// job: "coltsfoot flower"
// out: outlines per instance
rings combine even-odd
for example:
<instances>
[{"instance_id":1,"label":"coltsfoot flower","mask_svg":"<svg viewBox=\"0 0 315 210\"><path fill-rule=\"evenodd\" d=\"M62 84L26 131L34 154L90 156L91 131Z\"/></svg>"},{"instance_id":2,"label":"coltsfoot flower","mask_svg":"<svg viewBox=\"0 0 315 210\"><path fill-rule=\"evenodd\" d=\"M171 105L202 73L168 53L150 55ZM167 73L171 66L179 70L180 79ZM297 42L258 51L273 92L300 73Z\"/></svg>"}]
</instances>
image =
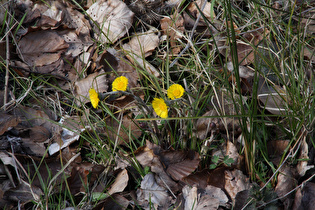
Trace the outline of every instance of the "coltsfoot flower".
<instances>
[{"instance_id":1,"label":"coltsfoot flower","mask_svg":"<svg viewBox=\"0 0 315 210\"><path fill-rule=\"evenodd\" d=\"M161 117L162 118L167 118L168 116L168 107L165 102L162 98L154 98L152 102L152 106L157 115Z\"/></svg>"},{"instance_id":2,"label":"coltsfoot flower","mask_svg":"<svg viewBox=\"0 0 315 210\"><path fill-rule=\"evenodd\" d=\"M172 84L174 85L171 85L167 91L167 96L172 100L177 99L182 97L184 93L185 92L183 87L181 85L177 84Z\"/></svg>"},{"instance_id":3,"label":"coltsfoot flower","mask_svg":"<svg viewBox=\"0 0 315 210\"><path fill-rule=\"evenodd\" d=\"M115 91L126 91L128 84L128 78L124 77L126 76L121 76L119 77L118 77L113 81L112 86L112 90Z\"/></svg>"},{"instance_id":4,"label":"coltsfoot flower","mask_svg":"<svg viewBox=\"0 0 315 210\"><path fill-rule=\"evenodd\" d=\"M89 91L89 95L91 103L94 108L97 108L99 101L100 101L99 98L98 94L95 89L91 88Z\"/></svg>"}]
</instances>

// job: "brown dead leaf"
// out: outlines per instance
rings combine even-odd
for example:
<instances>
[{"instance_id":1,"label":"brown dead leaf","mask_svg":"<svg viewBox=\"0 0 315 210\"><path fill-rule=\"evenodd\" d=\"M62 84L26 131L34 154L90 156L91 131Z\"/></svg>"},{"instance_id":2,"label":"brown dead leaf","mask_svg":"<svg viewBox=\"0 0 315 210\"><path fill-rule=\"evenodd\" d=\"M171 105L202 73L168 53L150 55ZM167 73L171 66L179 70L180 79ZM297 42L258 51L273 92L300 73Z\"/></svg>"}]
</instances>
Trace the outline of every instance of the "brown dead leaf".
<instances>
[{"instance_id":1,"label":"brown dead leaf","mask_svg":"<svg viewBox=\"0 0 315 210\"><path fill-rule=\"evenodd\" d=\"M268 153L273 157L278 157L282 155L287 148L288 144L289 146L290 140L272 140L267 142Z\"/></svg>"},{"instance_id":2,"label":"brown dead leaf","mask_svg":"<svg viewBox=\"0 0 315 210\"><path fill-rule=\"evenodd\" d=\"M199 10L200 10L204 13L202 14L210 21L214 19L215 19L216 15L214 14L214 10L211 10L211 3L209 2L206 3L204 8L202 11L202 5L203 7L204 1L202 0L196 0L192 2L191 2L188 7L189 12L195 16L196 17L200 14Z\"/></svg>"},{"instance_id":3,"label":"brown dead leaf","mask_svg":"<svg viewBox=\"0 0 315 210\"><path fill-rule=\"evenodd\" d=\"M129 42L123 45L123 48L126 52L126 56L128 57L132 57L128 60L132 61L133 55L143 58L150 56L159 43L159 36L155 33L157 33L157 30L151 29L147 31L147 32L134 35Z\"/></svg>"},{"instance_id":4,"label":"brown dead leaf","mask_svg":"<svg viewBox=\"0 0 315 210\"><path fill-rule=\"evenodd\" d=\"M61 36L59 36L57 32L50 30L46 30L44 31L37 31L29 33L22 37L18 44L18 46L23 56L24 57L20 57L31 67L36 66L42 66L51 64L59 60L62 52L64 52L69 46L64 40Z\"/></svg>"},{"instance_id":5,"label":"brown dead leaf","mask_svg":"<svg viewBox=\"0 0 315 210\"><path fill-rule=\"evenodd\" d=\"M97 33L95 34L98 40L104 44L107 43L113 43L126 34L131 26L133 19L134 14L127 6L124 2L115 0L109 0L107 1L98 1L93 4L86 12L99 26L94 28ZM98 31L100 27L101 31Z\"/></svg>"},{"instance_id":6,"label":"brown dead leaf","mask_svg":"<svg viewBox=\"0 0 315 210\"><path fill-rule=\"evenodd\" d=\"M127 186L129 179L128 173L126 169L125 169L121 171L117 176L114 183L111 186L108 192L108 194L113 195L111 194L122 192Z\"/></svg>"},{"instance_id":7,"label":"brown dead leaf","mask_svg":"<svg viewBox=\"0 0 315 210\"><path fill-rule=\"evenodd\" d=\"M138 148L135 152L135 156L137 160L143 167L150 166L152 165L153 158L155 157L155 154L154 154L152 149L150 149L146 146L145 146Z\"/></svg>"},{"instance_id":8,"label":"brown dead leaf","mask_svg":"<svg viewBox=\"0 0 315 210\"><path fill-rule=\"evenodd\" d=\"M38 110L20 105L10 112L11 114L20 118L21 122L20 124L26 128L28 128L36 126L42 126L44 127L52 133L58 126L53 123L54 119L52 119L42 110Z\"/></svg>"},{"instance_id":9,"label":"brown dead leaf","mask_svg":"<svg viewBox=\"0 0 315 210\"><path fill-rule=\"evenodd\" d=\"M146 146L142 147L135 152L136 158L143 167L147 166L151 167L151 171L157 175L156 178L156 182L161 186L165 186L165 188L170 189L173 191L171 192L176 192L180 189L179 188L178 184L172 180L168 174L166 173L164 169L165 165L162 164L158 155L162 150L159 146L149 142L150 141L146 141Z\"/></svg>"},{"instance_id":10,"label":"brown dead leaf","mask_svg":"<svg viewBox=\"0 0 315 210\"><path fill-rule=\"evenodd\" d=\"M197 152L191 151L163 151L158 155L161 161L166 168L166 172L175 180L177 181L181 180L191 174L198 167L200 160L199 154Z\"/></svg>"},{"instance_id":11,"label":"brown dead leaf","mask_svg":"<svg viewBox=\"0 0 315 210\"><path fill-rule=\"evenodd\" d=\"M45 143L49 143L47 142L35 142L33 138L29 137L30 138L21 138L23 148L26 154L30 155L34 155L38 157L48 157L48 155L46 151L47 147L46 149ZM45 141L48 140L46 137Z\"/></svg>"},{"instance_id":12,"label":"brown dead leaf","mask_svg":"<svg viewBox=\"0 0 315 210\"><path fill-rule=\"evenodd\" d=\"M65 41L69 46L66 52L65 51L65 55L73 57L76 57L80 55L81 53L86 52L87 52L89 47L93 44L93 42L90 37L91 36L85 35L87 36L79 36L75 30L61 30L63 31L59 31L58 33Z\"/></svg>"},{"instance_id":13,"label":"brown dead leaf","mask_svg":"<svg viewBox=\"0 0 315 210\"><path fill-rule=\"evenodd\" d=\"M168 199L168 195L167 190L163 187L159 186L156 182L153 174L152 173L148 173L143 179L141 183L141 187L137 190L137 199L141 202L151 202L160 206L168 205L167 203Z\"/></svg>"},{"instance_id":14,"label":"brown dead leaf","mask_svg":"<svg viewBox=\"0 0 315 210\"><path fill-rule=\"evenodd\" d=\"M39 201L41 196L43 195L43 191L39 188L33 185L28 184L28 183L23 180L21 180L21 182L16 188L12 188L4 193L3 195L3 199L9 201L16 203L14 202L21 202L22 204L29 201Z\"/></svg>"},{"instance_id":15,"label":"brown dead leaf","mask_svg":"<svg viewBox=\"0 0 315 210\"><path fill-rule=\"evenodd\" d=\"M76 195L78 193L82 192L86 193L86 188L87 186L92 187L94 182L99 180L101 174L105 168L101 165L97 165L87 162L83 162L85 163L79 163L73 166L72 168L70 177L67 179L72 195ZM103 185L102 190L104 190L105 186L104 187Z\"/></svg>"},{"instance_id":16,"label":"brown dead leaf","mask_svg":"<svg viewBox=\"0 0 315 210\"><path fill-rule=\"evenodd\" d=\"M6 114L1 112L0 115L0 135L2 135L7 131L13 127L17 126L20 121L20 120L17 116Z\"/></svg>"},{"instance_id":17,"label":"brown dead leaf","mask_svg":"<svg viewBox=\"0 0 315 210\"><path fill-rule=\"evenodd\" d=\"M277 186L275 187L275 191L278 195L280 197L284 196L286 194L295 188L297 181L293 176L292 170L289 165L284 164L279 171L278 180ZM291 209L293 202L293 198L294 194L291 194L281 199L282 203L283 202L285 209Z\"/></svg>"},{"instance_id":18,"label":"brown dead leaf","mask_svg":"<svg viewBox=\"0 0 315 210\"><path fill-rule=\"evenodd\" d=\"M308 156L309 150L308 145L306 141L306 138L303 138L302 142L301 142L299 158L297 158L301 161L298 161L298 163L296 167L298 173L300 177L303 177L308 170L314 168L314 165L308 165L309 155Z\"/></svg>"},{"instance_id":19,"label":"brown dead leaf","mask_svg":"<svg viewBox=\"0 0 315 210\"><path fill-rule=\"evenodd\" d=\"M107 209L116 210L120 210L127 209L128 206L130 202L129 200L122 196L117 194L114 194L104 200L99 202L96 207L95 207L92 209L99 210L103 210Z\"/></svg>"},{"instance_id":20,"label":"brown dead leaf","mask_svg":"<svg viewBox=\"0 0 315 210\"><path fill-rule=\"evenodd\" d=\"M233 202L233 206L235 203L235 198L238 192L240 192L244 190L247 190L251 188L251 185L248 178L239 170L237 169L231 170L233 171L227 170L225 172L225 189L231 198Z\"/></svg>"},{"instance_id":21,"label":"brown dead leaf","mask_svg":"<svg viewBox=\"0 0 315 210\"><path fill-rule=\"evenodd\" d=\"M184 20L182 16L176 13L177 14L174 14L169 17L164 17L164 18L160 20L161 26L162 31L163 29L163 34L167 36L169 40L171 48L172 53L175 55L179 53L182 47L182 46L177 44L177 39L182 37L181 36L180 33L183 33L185 29L184 26Z\"/></svg>"},{"instance_id":22,"label":"brown dead leaf","mask_svg":"<svg viewBox=\"0 0 315 210\"><path fill-rule=\"evenodd\" d=\"M306 183L302 185L302 187L298 189L295 195L294 205L293 205L292 209L295 210L309 210L314 209L315 203L315 183L311 182L306 182Z\"/></svg>"},{"instance_id":23,"label":"brown dead leaf","mask_svg":"<svg viewBox=\"0 0 315 210\"><path fill-rule=\"evenodd\" d=\"M232 166L236 167L237 169L241 169L242 161L241 163L242 159L238 151L238 150L234 144L228 140L227 142L226 151L226 155L230 158L232 158L234 162L233 161Z\"/></svg>"},{"instance_id":24,"label":"brown dead leaf","mask_svg":"<svg viewBox=\"0 0 315 210\"><path fill-rule=\"evenodd\" d=\"M225 177L224 179L226 167L220 167L213 170L205 169L201 171L197 172L186 177L182 180L184 183L192 186L193 185L197 185L199 188L204 189L209 185L219 188L224 189L225 183Z\"/></svg>"}]
</instances>

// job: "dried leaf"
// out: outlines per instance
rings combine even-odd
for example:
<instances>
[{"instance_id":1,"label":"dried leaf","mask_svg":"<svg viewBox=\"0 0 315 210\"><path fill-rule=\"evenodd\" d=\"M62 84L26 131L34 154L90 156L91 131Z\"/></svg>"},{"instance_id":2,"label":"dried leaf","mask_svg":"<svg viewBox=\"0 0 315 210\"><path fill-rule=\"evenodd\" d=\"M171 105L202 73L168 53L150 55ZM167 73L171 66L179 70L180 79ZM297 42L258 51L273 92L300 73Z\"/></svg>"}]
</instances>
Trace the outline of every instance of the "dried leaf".
<instances>
[{"instance_id":1,"label":"dried leaf","mask_svg":"<svg viewBox=\"0 0 315 210\"><path fill-rule=\"evenodd\" d=\"M144 178L141 183L141 189L140 187L137 191L137 196L138 200L142 202L145 201L149 201L160 206L162 206L167 203L168 198L168 194L165 188L162 187L157 184L155 180L154 176L151 172L144 177Z\"/></svg>"},{"instance_id":2,"label":"dried leaf","mask_svg":"<svg viewBox=\"0 0 315 210\"><path fill-rule=\"evenodd\" d=\"M309 156L308 154L309 152L308 145L305 138L304 137L301 143L300 150L299 161L296 167L298 173L300 177L303 177L308 170L314 168L314 165L308 165Z\"/></svg>"},{"instance_id":3,"label":"dried leaf","mask_svg":"<svg viewBox=\"0 0 315 210\"><path fill-rule=\"evenodd\" d=\"M21 180L21 183L15 188L13 188L5 192L3 196L4 199L7 200L15 202L19 202L23 203L29 201L39 201L41 196L43 195L43 193L41 189L33 185L28 184L28 183L23 180Z\"/></svg>"},{"instance_id":4,"label":"dried leaf","mask_svg":"<svg viewBox=\"0 0 315 210\"><path fill-rule=\"evenodd\" d=\"M126 55L128 57L132 57L128 60L132 61L134 56L137 56L143 58L150 56L159 43L159 36L156 34L157 30L153 29L151 29L145 33L135 34L129 42L123 45L123 49L127 52Z\"/></svg>"},{"instance_id":5,"label":"dried leaf","mask_svg":"<svg viewBox=\"0 0 315 210\"><path fill-rule=\"evenodd\" d=\"M241 164L242 159L239 153L238 154L238 149L236 147L232 142L228 141L227 140L226 153L226 154L228 157L233 159L233 161L232 165L236 167L237 169L241 169L241 166L242 162Z\"/></svg>"},{"instance_id":6,"label":"dried leaf","mask_svg":"<svg viewBox=\"0 0 315 210\"><path fill-rule=\"evenodd\" d=\"M197 203L197 198L198 196L197 191L197 187L191 187L187 185L185 186L184 186L182 190L183 194L183 196L185 200L184 210L189 210L196 209Z\"/></svg>"},{"instance_id":7,"label":"dried leaf","mask_svg":"<svg viewBox=\"0 0 315 210\"><path fill-rule=\"evenodd\" d=\"M295 197L294 204L292 208L294 210L302 210L307 209L309 210L314 209L315 203L315 183L311 182L306 182L306 183L302 185L302 187L297 190Z\"/></svg>"},{"instance_id":8,"label":"dried leaf","mask_svg":"<svg viewBox=\"0 0 315 210\"><path fill-rule=\"evenodd\" d=\"M224 206L228 203L229 199L222 189L220 189L220 188L209 185L205 188L206 192L205 192L207 196L208 194L211 198L215 198L219 201L219 205L221 206Z\"/></svg>"},{"instance_id":9,"label":"dried leaf","mask_svg":"<svg viewBox=\"0 0 315 210\"><path fill-rule=\"evenodd\" d=\"M155 156L153 152L154 151L150 149L146 146L145 146L138 148L135 152L135 156L137 160L143 167L150 166L151 166L152 161Z\"/></svg>"},{"instance_id":10,"label":"dried leaf","mask_svg":"<svg viewBox=\"0 0 315 210\"><path fill-rule=\"evenodd\" d=\"M36 66L42 66L51 64L59 60L62 52L70 46L65 42L63 38L58 35L55 31L49 30L44 31L37 31L26 34L19 42L18 45L20 49L23 56L25 62L31 67Z\"/></svg>"},{"instance_id":11,"label":"dried leaf","mask_svg":"<svg viewBox=\"0 0 315 210\"><path fill-rule=\"evenodd\" d=\"M94 28L98 32L98 27L102 30L96 34L97 37L103 44L108 43L113 43L117 41L117 40L125 35L131 26L133 19L134 13L127 7L125 3L119 0L110 0L106 1L98 1L93 4L86 12L99 26Z\"/></svg>"},{"instance_id":12,"label":"dried leaf","mask_svg":"<svg viewBox=\"0 0 315 210\"><path fill-rule=\"evenodd\" d=\"M188 152L184 151L164 151L159 154L159 156L161 161L165 166L166 167L166 171L174 180L178 181L191 174L198 167L200 160L199 154L197 152L189 151Z\"/></svg>"},{"instance_id":13,"label":"dried leaf","mask_svg":"<svg viewBox=\"0 0 315 210\"><path fill-rule=\"evenodd\" d=\"M211 21L217 16L214 13L213 7L212 7L210 2L207 2L205 5L204 9L202 11L202 7L204 3L204 1L202 0L197 0L190 3L187 9L188 9L191 14L194 14L195 18L196 17L200 14L199 10L201 10L203 13L204 17L208 19L210 21Z\"/></svg>"},{"instance_id":14,"label":"dried leaf","mask_svg":"<svg viewBox=\"0 0 315 210\"><path fill-rule=\"evenodd\" d=\"M96 165L88 162L84 162L84 163L75 164L72 168L70 177L67 179L71 193L71 194L75 195L78 193L82 192L86 193L86 187L88 186L92 187L94 182L99 180L100 179L100 175L103 171L104 170L104 166L100 165ZM103 191L105 186L102 187L102 193Z\"/></svg>"},{"instance_id":15,"label":"dried leaf","mask_svg":"<svg viewBox=\"0 0 315 210\"><path fill-rule=\"evenodd\" d=\"M111 186L108 192L108 194L113 195L111 194L122 192L126 187L128 183L129 179L128 173L126 169L125 169L121 171L117 176L114 183Z\"/></svg>"},{"instance_id":16,"label":"dried leaf","mask_svg":"<svg viewBox=\"0 0 315 210\"><path fill-rule=\"evenodd\" d=\"M174 55L175 53L175 55L179 53L182 47L182 46L177 44L177 38L181 38L180 32L181 33L183 33L185 31L184 24L184 20L182 16L176 13L177 14L174 14L169 17L165 17L160 21L161 25L161 29L163 30L163 34L167 36L168 36L169 41L171 46L171 50Z\"/></svg>"},{"instance_id":17,"label":"dried leaf","mask_svg":"<svg viewBox=\"0 0 315 210\"><path fill-rule=\"evenodd\" d=\"M278 157L282 155L283 153L287 148L290 142L290 140L272 140L267 142L268 153L274 157Z\"/></svg>"},{"instance_id":18,"label":"dried leaf","mask_svg":"<svg viewBox=\"0 0 315 210\"><path fill-rule=\"evenodd\" d=\"M11 115L3 113L0 113L0 135L2 135L7 131L13 127L17 126L20 121L20 119L16 116Z\"/></svg>"},{"instance_id":19,"label":"dried leaf","mask_svg":"<svg viewBox=\"0 0 315 210\"><path fill-rule=\"evenodd\" d=\"M280 172L278 176L278 182L276 187L275 190L279 197L281 197L283 196L295 188L296 183L297 185L297 181L293 176L293 174L290 167L287 165L283 165L279 171ZM285 209L291 209L293 202L293 194L291 194L281 199L282 203L283 202Z\"/></svg>"},{"instance_id":20,"label":"dried leaf","mask_svg":"<svg viewBox=\"0 0 315 210\"><path fill-rule=\"evenodd\" d=\"M234 205L235 203L235 198L238 192L250 189L251 185L248 178L239 170L235 169L231 171L227 170L225 172L225 189L231 198L233 202Z\"/></svg>"},{"instance_id":21,"label":"dried leaf","mask_svg":"<svg viewBox=\"0 0 315 210\"><path fill-rule=\"evenodd\" d=\"M66 42L69 46L65 54L73 57L77 57L78 56L82 53L87 51L88 49L93 43L90 37L91 36L78 36L76 32L73 30L64 30L60 32L59 33L59 34Z\"/></svg>"},{"instance_id":22,"label":"dried leaf","mask_svg":"<svg viewBox=\"0 0 315 210\"><path fill-rule=\"evenodd\" d=\"M218 199L216 198L214 198L209 195L203 195L198 201L196 208L196 210L216 210L218 209L220 204Z\"/></svg>"},{"instance_id":23,"label":"dried leaf","mask_svg":"<svg viewBox=\"0 0 315 210\"><path fill-rule=\"evenodd\" d=\"M103 201L99 202L95 208L93 209L98 209L102 210L103 209L120 210L127 209L128 206L130 202L129 200L122 196L117 194L114 194L107 198Z\"/></svg>"}]
</instances>

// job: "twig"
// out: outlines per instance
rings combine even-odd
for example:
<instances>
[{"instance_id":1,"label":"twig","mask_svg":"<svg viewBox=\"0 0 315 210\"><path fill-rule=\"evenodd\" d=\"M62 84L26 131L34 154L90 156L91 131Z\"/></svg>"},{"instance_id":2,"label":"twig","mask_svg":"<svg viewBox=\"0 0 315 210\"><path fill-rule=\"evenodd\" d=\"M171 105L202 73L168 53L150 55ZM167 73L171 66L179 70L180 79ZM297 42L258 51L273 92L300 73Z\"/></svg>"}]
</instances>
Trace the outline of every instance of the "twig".
<instances>
[{"instance_id":1,"label":"twig","mask_svg":"<svg viewBox=\"0 0 315 210\"><path fill-rule=\"evenodd\" d=\"M9 72L9 63L10 59L9 42L9 36L10 35L6 34L6 70L5 81L4 98L4 110L6 110L7 106L6 107L8 95ZM10 30L8 21L6 20L6 31L8 34Z\"/></svg>"}]
</instances>

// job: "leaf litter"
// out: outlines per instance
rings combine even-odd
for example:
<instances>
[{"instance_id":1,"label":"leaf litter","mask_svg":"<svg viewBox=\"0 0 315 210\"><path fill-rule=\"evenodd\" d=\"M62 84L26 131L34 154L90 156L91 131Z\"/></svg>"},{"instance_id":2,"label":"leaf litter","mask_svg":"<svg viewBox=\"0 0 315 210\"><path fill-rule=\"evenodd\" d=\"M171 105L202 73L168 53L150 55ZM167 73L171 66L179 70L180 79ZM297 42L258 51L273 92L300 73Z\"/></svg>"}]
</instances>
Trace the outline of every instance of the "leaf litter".
<instances>
[{"instance_id":1,"label":"leaf litter","mask_svg":"<svg viewBox=\"0 0 315 210\"><path fill-rule=\"evenodd\" d=\"M205 154L200 154L195 150L180 149L174 145L155 144L147 140L143 141L144 147L137 146L135 151L130 151L125 154L100 158L99 161L83 160L86 147L107 148L127 147L153 131L146 122L137 121L144 113L150 116L150 109L143 103L147 99L139 83L143 80L144 75L152 75L160 79L164 77L163 72L149 59L157 53L166 52L160 49L165 41L170 44L170 57L180 55L185 45L185 30L195 28L196 35L205 39L213 38L213 42L208 45L227 58L226 66L216 69L224 75L224 67L228 72L230 85L236 87L239 83L245 101L253 92L253 80L258 81L257 96L259 109L275 115L284 115L289 111L292 101L283 84L275 80L272 72L262 72L256 68L258 63L263 66L270 65L261 61L263 56L267 56L265 40L270 32L259 28L240 34L241 28L234 22L226 22L221 20L216 8L210 2L196 1L188 3L185 12L179 12L180 3L172 1L157 1L144 16L140 6L147 5L149 1L120 1L108 0L89 3L83 7L67 2L51 1L47 4L28 1L19 1L14 8L18 17L25 13L25 19L15 36L15 55L11 62L12 69L19 75L26 78L32 74L52 76L48 81L60 87L56 94L62 104L74 104L78 107L90 107L88 93L91 87L97 90L103 106L114 114L104 114L101 108L68 111L72 116L64 116L64 105L57 105L54 110L60 109L61 116L56 117L47 111L47 103L35 103L23 106L19 104L0 113L0 144L1 176L6 178L1 182L0 203L1 208L27 207L33 201L39 204L47 189L51 190L50 195L57 195L58 189L66 190L64 185L66 181L72 195L77 198L91 194L96 209L126 208L161 209L175 208L186 209L225 209L249 207L266 206L274 197L286 209L312 206L313 200L309 203L304 201L314 195L312 182L303 182L314 170L314 161L310 159L311 150L304 133L296 135L301 140L297 151L299 160L295 169L287 164L280 165L274 183L274 191L261 187L257 192L268 194L272 198L257 198L255 193L256 183L252 183L244 167L244 157L239 154L242 149L242 129L239 118L232 96L228 95L224 89L216 89L205 110L196 121L193 135L208 148ZM267 143L273 156L272 164L278 165L284 150L293 150L297 144L292 147L287 140L273 139ZM237 34L237 59L239 63L239 82L236 77L226 31L228 27L233 27ZM111 85L116 76L125 76L130 81L129 88L133 96L120 93L113 94ZM135 16L140 20L155 25L147 28L142 26L140 31L130 32L135 21ZM314 20L310 18L311 13L301 21L309 35L313 33ZM93 132L99 133L107 142L92 143L87 141L85 135L97 138ZM209 155L218 157L215 168L211 169L204 164L211 164L204 159ZM87 117L93 110L104 124L100 125ZM312 46L304 48L303 55L313 61ZM141 174L135 172L138 167L147 172ZM16 102L13 91L10 97L12 104ZM156 138L165 131L159 132L155 124ZM137 71L138 67L146 73L140 76ZM97 42L105 48L99 52ZM45 91L51 91L48 86L43 85ZM231 158L231 162L226 162L225 156ZM225 140L223 145L217 142L221 139ZM160 29L153 23L161 23ZM201 19L200 10L204 11ZM74 95L70 100L68 94ZM262 186L266 181L260 180ZM274 63L278 62L275 55ZM208 22L214 22L209 27ZM0 55L4 59L5 53Z\"/></svg>"}]
</instances>

